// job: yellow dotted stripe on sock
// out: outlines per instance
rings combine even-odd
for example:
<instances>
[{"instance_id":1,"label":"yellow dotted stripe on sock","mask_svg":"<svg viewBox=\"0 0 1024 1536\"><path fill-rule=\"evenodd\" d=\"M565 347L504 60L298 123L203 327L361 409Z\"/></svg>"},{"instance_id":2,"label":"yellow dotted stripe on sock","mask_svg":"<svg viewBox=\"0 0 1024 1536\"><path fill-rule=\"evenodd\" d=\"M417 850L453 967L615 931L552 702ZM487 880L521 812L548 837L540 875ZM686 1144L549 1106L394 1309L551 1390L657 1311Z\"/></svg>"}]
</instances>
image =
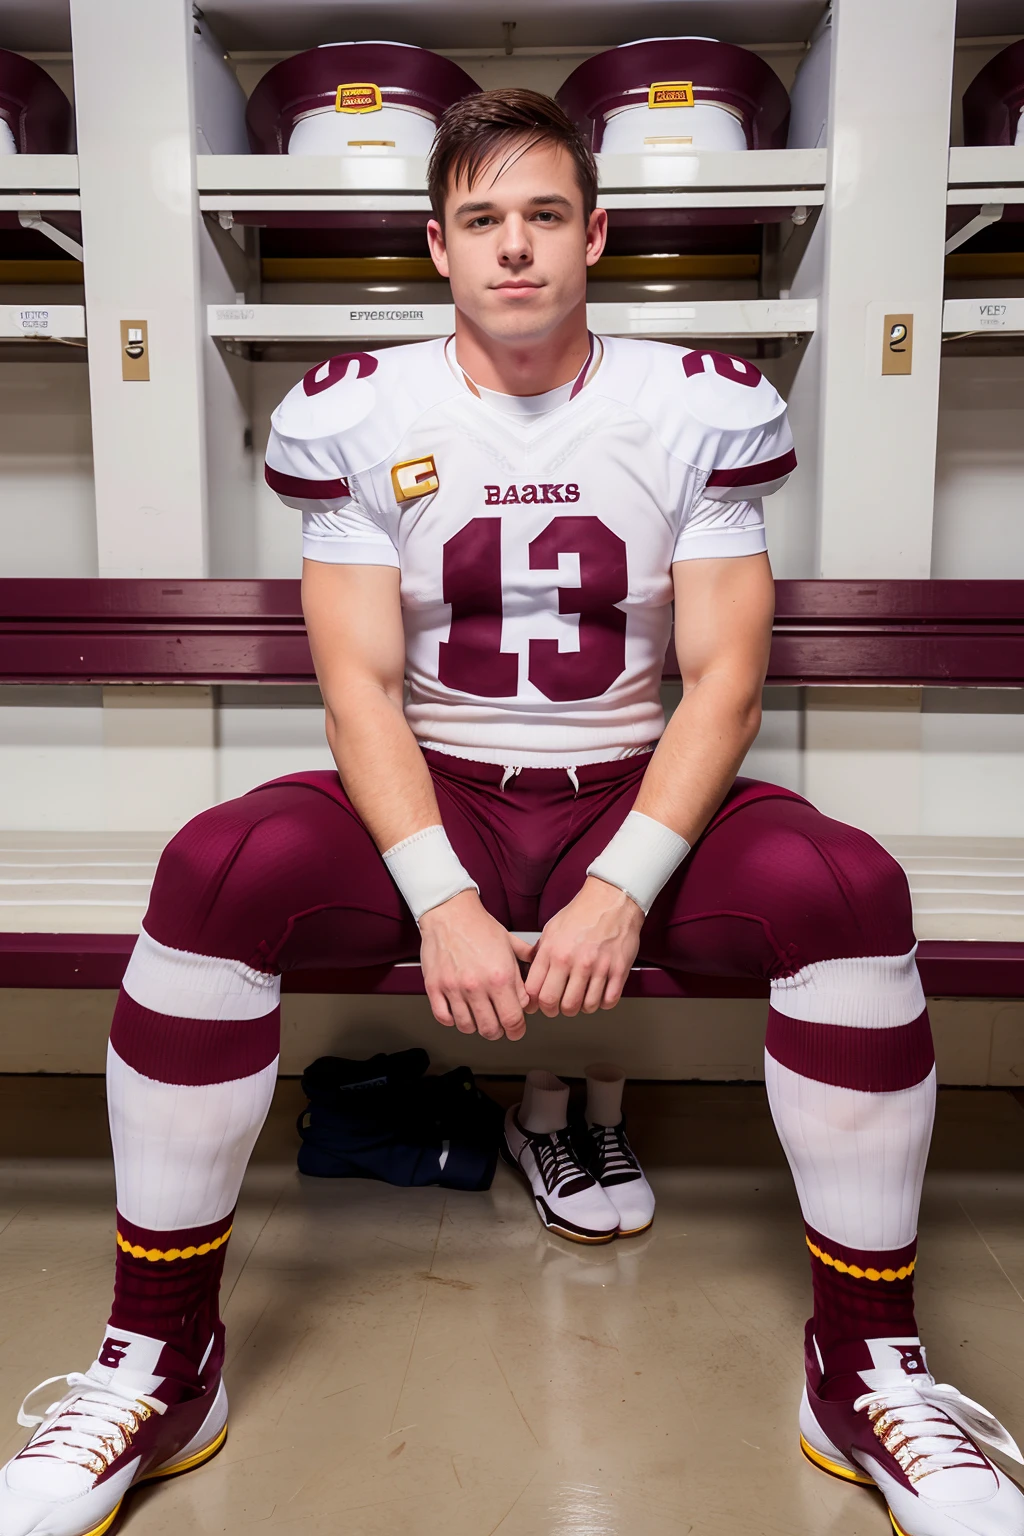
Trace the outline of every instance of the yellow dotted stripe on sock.
<instances>
[{"instance_id":1,"label":"yellow dotted stripe on sock","mask_svg":"<svg viewBox=\"0 0 1024 1536\"><path fill-rule=\"evenodd\" d=\"M212 1240L196 1246L191 1246L181 1249L171 1249L164 1251L157 1249L146 1249L140 1245L133 1245L118 1231L116 1235L117 1246L125 1253L139 1259L145 1259L152 1263L192 1258L205 1255L219 1248L228 1241L234 1227L229 1227L223 1234Z\"/></svg>"},{"instance_id":2,"label":"yellow dotted stripe on sock","mask_svg":"<svg viewBox=\"0 0 1024 1536\"><path fill-rule=\"evenodd\" d=\"M906 1279L913 1273L916 1263L916 1257L907 1265L895 1270L889 1268L882 1270L871 1268L864 1269L856 1265L849 1265L845 1262L832 1256L818 1248L810 1239L806 1238L807 1245L811 1253L824 1264L835 1269L838 1273L851 1275L855 1279L865 1278L871 1281L893 1281Z\"/></svg>"}]
</instances>

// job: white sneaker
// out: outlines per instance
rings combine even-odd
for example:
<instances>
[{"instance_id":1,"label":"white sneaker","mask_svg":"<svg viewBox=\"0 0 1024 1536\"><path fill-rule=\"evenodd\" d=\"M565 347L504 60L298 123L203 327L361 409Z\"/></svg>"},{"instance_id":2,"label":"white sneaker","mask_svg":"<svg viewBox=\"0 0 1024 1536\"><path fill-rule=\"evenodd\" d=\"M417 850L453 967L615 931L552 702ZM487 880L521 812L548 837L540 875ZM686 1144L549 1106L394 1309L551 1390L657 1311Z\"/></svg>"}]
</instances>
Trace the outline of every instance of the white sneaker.
<instances>
[{"instance_id":1,"label":"white sneaker","mask_svg":"<svg viewBox=\"0 0 1024 1536\"><path fill-rule=\"evenodd\" d=\"M101 1536L113 1523L129 1488L190 1470L210 1459L222 1447L227 1435L227 1397L220 1375L220 1348L214 1368L202 1371L202 1392L177 1400L173 1377L156 1373L158 1364L167 1370L171 1352L159 1342L123 1330L109 1330L99 1357L87 1372L49 1378L25 1398L17 1422L35 1430L25 1447L0 1470L0 1536ZM65 1382L68 1390L40 1414L26 1411L32 1396L56 1382Z\"/></svg>"},{"instance_id":2,"label":"white sneaker","mask_svg":"<svg viewBox=\"0 0 1024 1536\"><path fill-rule=\"evenodd\" d=\"M567 1128L548 1134L531 1134L522 1127L518 1118L518 1105L507 1110L502 1151L506 1161L519 1170L531 1189L539 1216L545 1227L573 1241L585 1243L604 1243L612 1240L618 1233L619 1219L618 1212L595 1178L581 1166Z\"/></svg>"},{"instance_id":3,"label":"white sneaker","mask_svg":"<svg viewBox=\"0 0 1024 1536\"><path fill-rule=\"evenodd\" d=\"M638 1235L650 1227L655 1217L655 1196L628 1141L623 1120L617 1126L609 1127L582 1122L576 1135L581 1162L596 1179L619 1213L619 1237Z\"/></svg>"},{"instance_id":4,"label":"white sneaker","mask_svg":"<svg viewBox=\"0 0 1024 1536\"><path fill-rule=\"evenodd\" d=\"M1024 1493L979 1450L979 1440L1024 1463L1024 1458L1011 1436L989 1412L948 1384L937 1384L927 1370L923 1349L918 1339L875 1339L839 1347L851 1357L838 1365L843 1389L854 1374L867 1389L855 1398L831 1399L838 1376L817 1380L813 1362L808 1361L808 1380L800 1407L800 1443L805 1455L819 1468L847 1481L876 1486L885 1497L896 1536L1024 1536Z\"/></svg>"}]
</instances>

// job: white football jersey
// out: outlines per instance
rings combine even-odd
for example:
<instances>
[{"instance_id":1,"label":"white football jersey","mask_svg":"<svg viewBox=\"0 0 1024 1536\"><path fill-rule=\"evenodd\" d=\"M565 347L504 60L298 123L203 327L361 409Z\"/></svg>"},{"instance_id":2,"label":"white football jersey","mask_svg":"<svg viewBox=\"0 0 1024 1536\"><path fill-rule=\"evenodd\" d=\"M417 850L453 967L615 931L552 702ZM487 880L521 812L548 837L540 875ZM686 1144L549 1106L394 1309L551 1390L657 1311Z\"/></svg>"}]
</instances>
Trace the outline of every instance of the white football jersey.
<instances>
[{"instance_id":1,"label":"white football jersey","mask_svg":"<svg viewBox=\"0 0 1024 1536\"><path fill-rule=\"evenodd\" d=\"M455 364L451 339L338 356L309 371L274 412L265 476L284 501L303 510L304 557L318 562L398 566L406 641L407 718L421 745L462 757L514 766L571 766L649 751L665 727L659 687L672 621L672 564L682 560L752 555L767 548L760 498L782 484L796 463L783 401L753 364L725 354L633 339L602 338L576 383L531 401L474 390Z\"/></svg>"}]
</instances>

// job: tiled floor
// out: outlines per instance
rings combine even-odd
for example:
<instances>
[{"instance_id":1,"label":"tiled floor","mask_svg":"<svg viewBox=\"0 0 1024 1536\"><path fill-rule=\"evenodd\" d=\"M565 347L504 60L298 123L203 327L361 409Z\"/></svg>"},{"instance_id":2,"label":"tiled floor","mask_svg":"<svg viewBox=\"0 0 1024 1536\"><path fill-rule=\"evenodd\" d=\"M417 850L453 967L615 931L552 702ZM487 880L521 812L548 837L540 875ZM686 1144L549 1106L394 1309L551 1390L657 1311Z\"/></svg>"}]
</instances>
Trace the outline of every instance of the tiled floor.
<instances>
[{"instance_id":1,"label":"tiled floor","mask_svg":"<svg viewBox=\"0 0 1024 1536\"><path fill-rule=\"evenodd\" d=\"M890 1526L876 1495L826 1479L801 1460L794 1436L808 1280L796 1206L759 1088L634 1087L631 1120L659 1198L657 1224L647 1236L592 1250L571 1246L539 1230L524 1190L503 1167L484 1195L301 1180L294 1171L292 1123L299 1099L295 1083L285 1083L246 1183L225 1281L232 1422L227 1448L204 1470L136 1495L121 1529L153 1535L290 1531L315 1536L813 1536L886 1536ZM6 1455L21 1442L13 1417L22 1394L45 1376L88 1364L109 1297L111 1176L103 1152L101 1085L94 1079L0 1079L0 1295L0 1408ZM1024 1434L1024 1110L1010 1092L944 1092L922 1226L920 1313L934 1369Z\"/></svg>"}]
</instances>

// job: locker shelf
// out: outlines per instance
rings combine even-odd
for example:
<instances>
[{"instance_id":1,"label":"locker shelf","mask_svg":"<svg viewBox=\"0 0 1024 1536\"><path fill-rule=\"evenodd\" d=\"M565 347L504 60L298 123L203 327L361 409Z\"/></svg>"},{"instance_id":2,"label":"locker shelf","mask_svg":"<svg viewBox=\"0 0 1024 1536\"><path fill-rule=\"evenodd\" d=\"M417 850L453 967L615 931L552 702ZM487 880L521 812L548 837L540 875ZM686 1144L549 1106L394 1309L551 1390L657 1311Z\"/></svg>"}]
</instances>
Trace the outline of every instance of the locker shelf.
<instances>
[{"instance_id":1,"label":"locker shelf","mask_svg":"<svg viewBox=\"0 0 1024 1536\"><path fill-rule=\"evenodd\" d=\"M951 188L971 187L990 188L994 185L1024 185L1024 145L954 146L949 151L949 184ZM992 194L988 189L984 201L990 201Z\"/></svg>"},{"instance_id":2,"label":"locker shelf","mask_svg":"<svg viewBox=\"0 0 1024 1536\"><path fill-rule=\"evenodd\" d=\"M454 308L450 305L346 305L258 304L250 305L208 305L208 334L224 341L258 342L323 340L414 341L450 334L454 327ZM765 300L701 301L690 303L597 303L587 306L591 328L602 333L662 339L696 338L793 338L816 329L817 300Z\"/></svg>"},{"instance_id":3,"label":"locker shelf","mask_svg":"<svg viewBox=\"0 0 1024 1536\"><path fill-rule=\"evenodd\" d=\"M425 210L428 206L424 160L383 154L360 157L322 156L199 156L196 162L201 211L217 213ZM612 209L671 207L820 207L824 194L826 151L815 149L773 151L597 156L603 204Z\"/></svg>"},{"instance_id":4,"label":"locker shelf","mask_svg":"<svg viewBox=\"0 0 1024 1536\"><path fill-rule=\"evenodd\" d=\"M34 207L68 207L64 202L56 203L42 200L49 194L77 192L79 185L79 167L77 155L24 155L0 156L0 193L29 193L41 199Z\"/></svg>"}]
</instances>

